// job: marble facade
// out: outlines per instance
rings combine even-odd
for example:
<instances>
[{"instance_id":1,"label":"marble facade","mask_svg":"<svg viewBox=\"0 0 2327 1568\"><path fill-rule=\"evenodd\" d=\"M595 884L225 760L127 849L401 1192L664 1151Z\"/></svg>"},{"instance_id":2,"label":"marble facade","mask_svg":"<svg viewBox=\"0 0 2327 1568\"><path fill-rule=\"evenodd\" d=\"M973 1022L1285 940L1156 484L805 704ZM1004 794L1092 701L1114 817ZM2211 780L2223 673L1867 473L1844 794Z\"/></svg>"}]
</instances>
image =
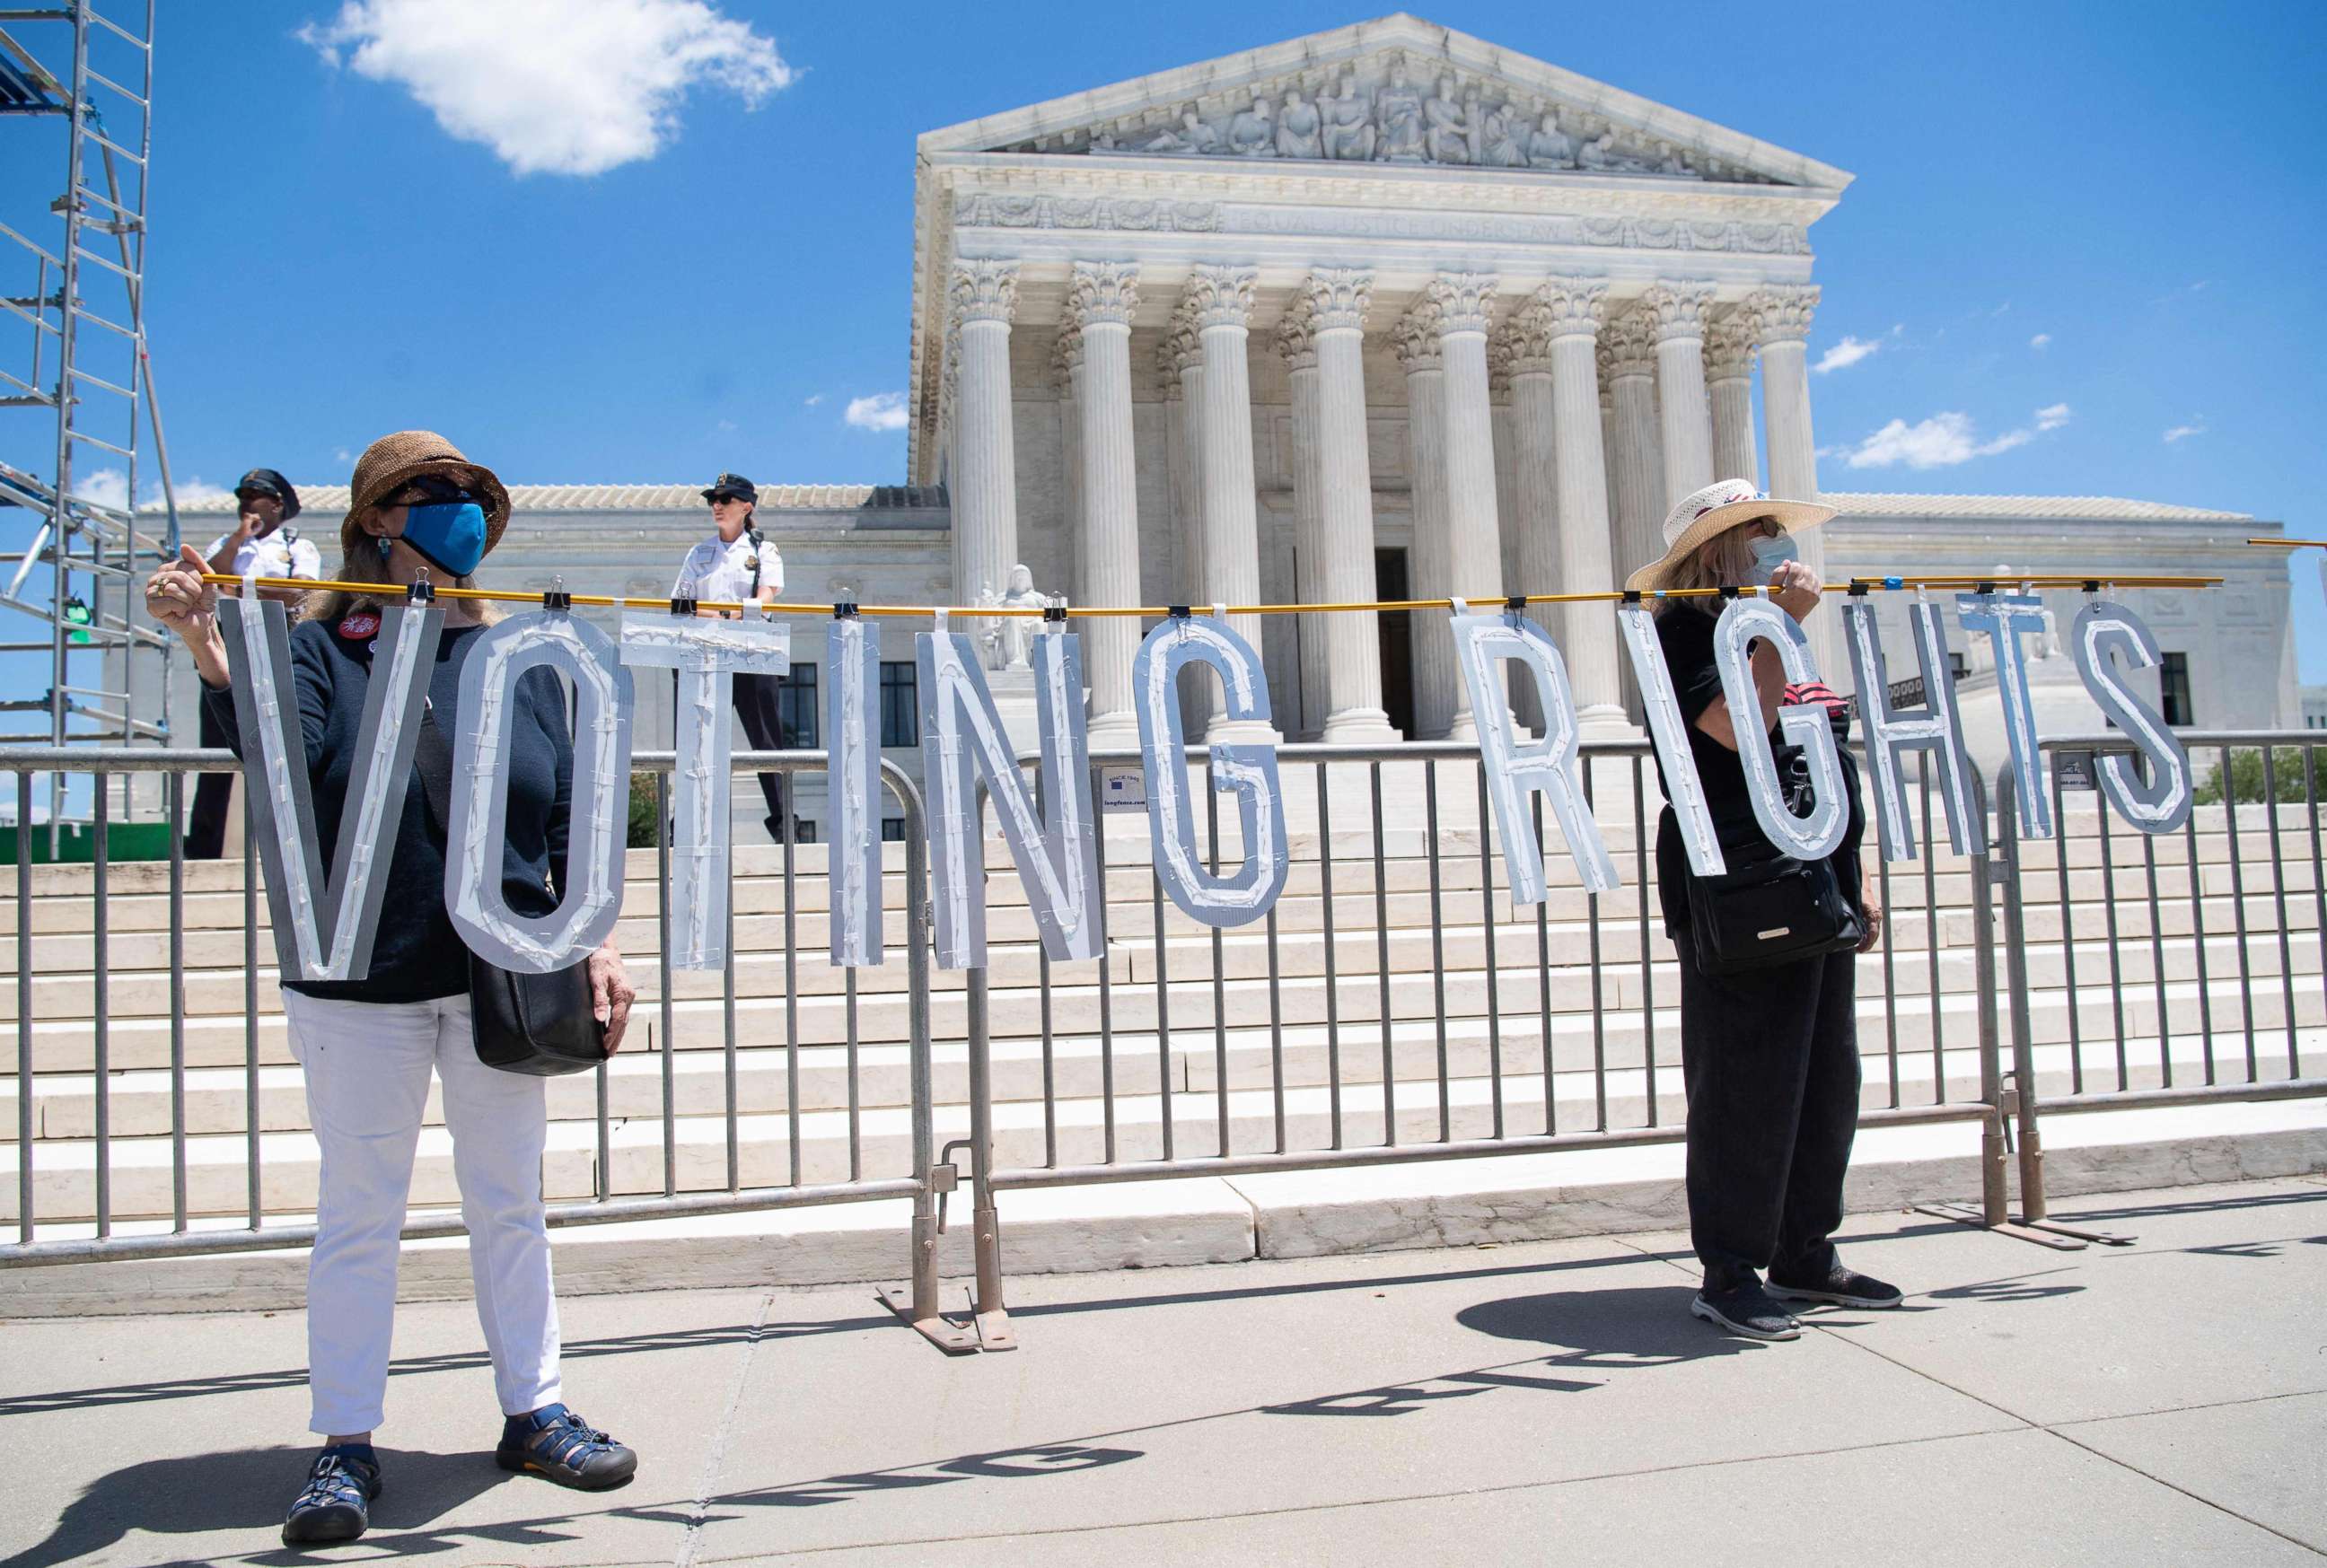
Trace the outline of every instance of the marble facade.
<instances>
[{"instance_id":1,"label":"marble facade","mask_svg":"<svg viewBox=\"0 0 2327 1568\"><path fill-rule=\"evenodd\" d=\"M1379 596L1375 552L1400 552L1408 593L1474 598L1612 583L1651 549L1669 500L1712 480L1716 459L1815 488L1804 343L1818 300L1807 230L1838 201L1847 173L1410 17L1395 16L927 134L919 142L910 477L954 492L953 568L962 593L1021 557L1089 602L1095 567L1144 604L1368 601ZM1355 742L1474 733L1443 621L1416 618L1407 669L1385 679L1371 616L1253 619L1285 734ZM1563 639L1593 733L1629 730L1612 620L1603 613L1542 617ZM1129 468L1103 499L1089 485L1089 434L1129 430ZM1117 712L1126 695L1111 649L1089 667L1095 723ZM1086 280L1104 273L1112 314L1094 323ZM1752 365L1760 359L1763 430L1751 427ZM1601 441L1603 396L1616 408L1612 443ZM1086 348L1105 335L1104 371Z\"/></svg>"}]
</instances>

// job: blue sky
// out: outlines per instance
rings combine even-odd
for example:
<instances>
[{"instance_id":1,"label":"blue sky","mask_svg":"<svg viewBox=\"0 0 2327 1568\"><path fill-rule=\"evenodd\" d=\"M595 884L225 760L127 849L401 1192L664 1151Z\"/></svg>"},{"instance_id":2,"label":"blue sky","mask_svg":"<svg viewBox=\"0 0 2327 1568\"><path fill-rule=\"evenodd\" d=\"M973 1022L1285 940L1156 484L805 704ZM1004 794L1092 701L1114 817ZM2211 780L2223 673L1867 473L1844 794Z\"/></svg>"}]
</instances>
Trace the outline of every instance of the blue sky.
<instances>
[{"instance_id":1,"label":"blue sky","mask_svg":"<svg viewBox=\"0 0 2327 1568\"><path fill-rule=\"evenodd\" d=\"M178 476L217 483L262 462L305 481L340 480L370 436L413 424L444 429L514 482L680 481L734 467L769 481L899 481L904 435L849 424L848 406L904 385L916 132L1360 18L1363 5L1174 4L1084 11L1018 4L875 8L724 4L685 36L710 72L672 98L660 135L641 128L640 97L592 65L586 28L561 26L547 73L574 135L547 136L508 102L488 34L547 1L372 0L378 36L411 81L371 79L346 61L366 30L334 0L163 5L148 320ZM2233 509L2327 536L2318 470L2326 321L2313 276L2327 230L2321 181L2327 8L2308 5L1664 5L1603 8L1463 3L1435 6L1433 19L1853 171L1858 180L1813 235L1825 295L1811 348L1822 480L1827 489L2107 494ZM2314 551L2294 574L2304 678L2327 681L2327 617ZM678 0L591 0L634 27L616 55L640 59ZM416 95L414 80L469 120L456 135ZM581 174L513 166L560 161L610 167Z\"/></svg>"}]
</instances>

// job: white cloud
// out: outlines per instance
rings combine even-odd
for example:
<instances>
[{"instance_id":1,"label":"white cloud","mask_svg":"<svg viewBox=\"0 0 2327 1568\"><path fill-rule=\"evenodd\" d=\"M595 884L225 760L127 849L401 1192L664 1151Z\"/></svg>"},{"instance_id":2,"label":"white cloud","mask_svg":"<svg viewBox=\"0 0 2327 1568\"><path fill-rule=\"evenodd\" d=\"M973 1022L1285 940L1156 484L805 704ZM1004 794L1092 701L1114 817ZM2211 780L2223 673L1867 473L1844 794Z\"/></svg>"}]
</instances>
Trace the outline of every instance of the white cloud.
<instances>
[{"instance_id":1,"label":"white cloud","mask_svg":"<svg viewBox=\"0 0 2327 1568\"><path fill-rule=\"evenodd\" d=\"M731 434L737 430L738 426L734 421L722 418L716 422L715 430L716 434Z\"/></svg>"},{"instance_id":2,"label":"white cloud","mask_svg":"<svg viewBox=\"0 0 2327 1568\"><path fill-rule=\"evenodd\" d=\"M336 462L343 463L351 463L353 460L353 455L350 450L345 447L341 447L334 450L333 457Z\"/></svg>"},{"instance_id":3,"label":"white cloud","mask_svg":"<svg viewBox=\"0 0 2327 1568\"><path fill-rule=\"evenodd\" d=\"M2191 423L2172 427L2163 432L2163 440L2165 443L2174 443L2185 439L2206 433L2207 427L2202 415L2194 416Z\"/></svg>"},{"instance_id":4,"label":"white cloud","mask_svg":"<svg viewBox=\"0 0 2327 1568\"><path fill-rule=\"evenodd\" d=\"M908 420L903 392L883 393L852 399L845 411L845 423L855 428L882 433L902 431L907 427Z\"/></svg>"},{"instance_id":5,"label":"white cloud","mask_svg":"<svg viewBox=\"0 0 2327 1568\"><path fill-rule=\"evenodd\" d=\"M1855 364L1878 351L1882 345L1880 340L1863 340L1846 335L1837 343L1827 349L1812 369L1815 373L1823 374Z\"/></svg>"},{"instance_id":6,"label":"white cloud","mask_svg":"<svg viewBox=\"0 0 2327 1568\"><path fill-rule=\"evenodd\" d=\"M2070 421L2072 412L2066 404L2056 404L2036 411L2033 425L2016 428L1987 440L1981 440L1970 417L1963 412L1943 412L1911 425L1896 417L1850 451L1846 462L1851 468L1880 468L1902 464L1918 470L1958 465L1977 457L1992 455L2026 444L2039 434L2057 429Z\"/></svg>"},{"instance_id":7,"label":"white cloud","mask_svg":"<svg viewBox=\"0 0 2327 1568\"><path fill-rule=\"evenodd\" d=\"M118 510L126 504L126 474L120 469L99 469L79 476L73 481L72 492L76 498ZM192 477L174 485L177 503L181 509L229 502L233 499L232 490ZM149 472L141 483L139 511L158 513L166 509L158 477Z\"/></svg>"},{"instance_id":8,"label":"white cloud","mask_svg":"<svg viewBox=\"0 0 2327 1568\"><path fill-rule=\"evenodd\" d=\"M804 406L813 407L821 404L825 395L819 392L812 395L804 399Z\"/></svg>"},{"instance_id":9,"label":"white cloud","mask_svg":"<svg viewBox=\"0 0 2327 1568\"><path fill-rule=\"evenodd\" d=\"M2051 334L2041 332L2031 337L2029 346L2032 350L2042 350L2047 348L2051 341Z\"/></svg>"},{"instance_id":10,"label":"white cloud","mask_svg":"<svg viewBox=\"0 0 2327 1568\"><path fill-rule=\"evenodd\" d=\"M679 132L679 107L691 87L705 83L736 95L750 110L797 75L770 40L699 0L346 0L330 23L304 25L297 33L335 66L344 63L362 77L401 84L457 139L486 145L517 173L595 174L654 155Z\"/></svg>"}]
</instances>

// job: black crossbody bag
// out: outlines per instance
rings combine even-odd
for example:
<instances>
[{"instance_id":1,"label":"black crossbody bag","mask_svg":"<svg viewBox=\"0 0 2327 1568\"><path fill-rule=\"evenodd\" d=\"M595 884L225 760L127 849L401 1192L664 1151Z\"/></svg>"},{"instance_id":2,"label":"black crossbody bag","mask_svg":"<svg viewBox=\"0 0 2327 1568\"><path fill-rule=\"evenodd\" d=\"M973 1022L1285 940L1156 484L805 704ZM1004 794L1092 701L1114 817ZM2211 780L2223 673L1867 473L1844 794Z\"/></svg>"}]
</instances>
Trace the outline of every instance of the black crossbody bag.
<instances>
[{"instance_id":1,"label":"black crossbody bag","mask_svg":"<svg viewBox=\"0 0 2327 1568\"><path fill-rule=\"evenodd\" d=\"M586 961L547 974L501 969L472 951L468 954L473 1044L480 1060L496 1069L537 1076L553 1076L589 1070L606 1060L605 1027L597 1021ZM426 804L449 845L453 758L449 742L429 711L425 712L416 750L416 762Z\"/></svg>"},{"instance_id":2,"label":"black crossbody bag","mask_svg":"<svg viewBox=\"0 0 2327 1568\"><path fill-rule=\"evenodd\" d=\"M1690 931L1699 969L1710 975L1724 975L1797 962L1856 947L1864 936L1864 922L1844 891L1831 858L1808 862L1787 855L1770 844L1752 816L1715 826L1727 869L1722 875L1687 877ZM1812 804L1807 761L1797 755L1784 779L1789 809L1799 815Z\"/></svg>"}]
</instances>

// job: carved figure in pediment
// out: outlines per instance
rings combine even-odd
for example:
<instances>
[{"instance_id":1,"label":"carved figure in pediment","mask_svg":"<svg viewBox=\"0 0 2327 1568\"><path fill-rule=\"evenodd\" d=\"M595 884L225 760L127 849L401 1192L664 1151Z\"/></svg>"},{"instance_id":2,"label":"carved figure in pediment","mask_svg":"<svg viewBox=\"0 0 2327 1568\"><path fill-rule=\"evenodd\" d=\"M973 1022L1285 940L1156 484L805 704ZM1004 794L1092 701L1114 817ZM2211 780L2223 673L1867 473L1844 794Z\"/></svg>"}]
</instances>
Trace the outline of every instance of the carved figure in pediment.
<instances>
[{"instance_id":1,"label":"carved figure in pediment","mask_svg":"<svg viewBox=\"0 0 2327 1568\"><path fill-rule=\"evenodd\" d=\"M1576 148L1575 141L1561 131L1556 111L1546 111L1539 126L1530 133L1528 143L1528 161L1535 168L1573 169L1576 163Z\"/></svg>"},{"instance_id":2,"label":"carved figure in pediment","mask_svg":"<svg viewBox=\"0 0 2327 1568\"><path fill-rule=\"evenodd\" d=\"M1528 158L1521 138L1526 135L1527 118L1513 103L1506 102L1487 111L1481 129L1481 164L1490 167L1514 168L1528 166Z\"/></svg>"},{"instance_id":3,"label":"carved figure in pediment","mask_svg":"<svg viewBox=\"0 0 2327 1568\"><path fill-rule=\"evenodd\" d=\"M1324 156L1320 107L1304 99L1301 92L1295 88L1287 91L1283 107L1278 114L1276 143L1279 155L1289 158L1317 159Z\"/></svg>"},{"instance_id":4,"label":"carved figure in pediment","mask_svg":"<svg viewBox=\"0 0 2327 1568\"><path fill-rule=\"evenodd\" d=\"M1192 109L1182 113L1179 127L1162 127L1140 144L1138 150L1152 153L1188 152L1201 154L1217 153L1220 149L1220 133L1201 120Z\"/></svg>"},{"instance_id":5,"label":"carved figure in pediment","mask_svg":"<svg viewBox=\"0 0 2327 1568\"><path fill-rule=\"evenodd\" d=\"M1337 160L1367 161L1372 158L1376 142L1371 106L1361 93L1354 72L1348 72L1341 78L1339 95L1322 98L1318 106L1322 117L1322 145L1324 157Z\"/></svg>"},{"instance_id":6,"label":"carved figure in pediment","mask_svg":"<svg viewBox=\"0 0 2327 1568\"><path fill-rule=\"evenodd\" d=\"M1470 140L1471 108L1475 107L1475 98L1468 105L1456 98L1457 85L1452 75L1441 79L1438 93L1425 101L1424 107L1427 126L1426 150L1431 162L1452 164L1467 164L1473 162Z\"/></svg>"},{"instance_id":7,"label":"carved figure in pediment","mask_svg":"<svg viewBox=\"0 0 2327 1568\"><path fill-rule=\"evenodd\" d=\"M1390 78L1376 100L1381 130L1376 156L1390 162L1423 162L1426 155L1424 130L1424 102L1422 94L1409 83L1403 63L1392 67Z\"/></svg>"},{"instance_id":8,"label":"carved figure in pediment","mask_svg":"<svg viewBox=\"0 0 2327 1568\"><path fill-rule=\"evenodd\" d=\"M1595 139L1585 142L1578 153L1580 167L1601 172L1636 173L1649 172L1650 166L1647 162L1619 149L1614 131L1610 130Z\"/></svg>"},{"instance_id":9,"label":"carved figure in pediment","mask_svg":"<svg viewBox=\"0 0 2327 1568\"><path fill-rule=\"evenodd\" d=\"M1656 172L1663 174L1686 176L1691 173L1680 154L1680 150L1671 143L1659 142L1656 145L1657 154Z\"/></svg>"},{"instance_id":10,"label":"carved figure in pediment","mask_svg":"<svg viewBox=\"0 0 2327 1568\"><path fill-rule=\"evenodd\" d=\"M1250 109L1238 112L1231 120L1228 133L1228 148L1233 154L1249 157L1274 157L1277 155L1275 130L1267 98L1256 96Z\"/></svg>"}]
</instances>

